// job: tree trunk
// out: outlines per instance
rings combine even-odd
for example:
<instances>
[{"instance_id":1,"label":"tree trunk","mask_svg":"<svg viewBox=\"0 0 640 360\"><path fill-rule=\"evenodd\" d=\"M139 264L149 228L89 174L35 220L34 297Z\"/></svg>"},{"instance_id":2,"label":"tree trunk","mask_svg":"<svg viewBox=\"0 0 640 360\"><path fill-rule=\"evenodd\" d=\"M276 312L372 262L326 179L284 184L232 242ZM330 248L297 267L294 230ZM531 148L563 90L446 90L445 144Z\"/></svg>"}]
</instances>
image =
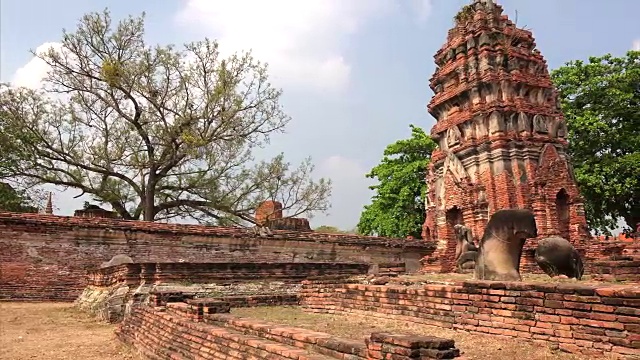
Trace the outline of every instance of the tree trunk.
<instances>
[{"instance_id":1,"label":"tree trunk","mask_svg":"<svg viewBox=\"0 0 640 360\"><path fill-rule=\"evenodd\" d=\"M144 194L143 221L154 221L155 217L155 195L156 181L155 176L150 175L147 182L146 190Z\"/></svg>"}]
</instances>

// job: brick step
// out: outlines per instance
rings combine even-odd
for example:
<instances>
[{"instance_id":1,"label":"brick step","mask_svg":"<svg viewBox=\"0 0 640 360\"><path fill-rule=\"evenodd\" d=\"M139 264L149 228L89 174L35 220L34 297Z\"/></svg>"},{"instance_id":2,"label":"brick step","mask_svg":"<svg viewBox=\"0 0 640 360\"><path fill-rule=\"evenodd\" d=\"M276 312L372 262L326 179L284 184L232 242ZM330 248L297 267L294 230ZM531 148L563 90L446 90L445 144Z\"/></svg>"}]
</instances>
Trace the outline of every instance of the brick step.
<instances>
[{"instance_id":1,"label":"brick step","mask_svg":"<svg viewBox=\"0 0 640 360\"><path fill-rule=\"evenodd\" d=\"M335 358L345 358L346 353L349 359L367 359L367 348L364 340L358 341L336 337L329 334L301 328L288 327L274 323L252 319L245 319L227 314L210 314L205 316L205 322L244 333L244 334L264 338L282 343L298 348L312 351Z\"/></svg>"},{"instance_id":2,"label":"brick step","mask_svg":"<svg viewBox=\"0 0 640 360\"><path fill-rule=\"evenodd\" d=\"M257 360L265 358L287 360L335 360L334 356L330 357L311 351L302 349L259 337L245 334L235 330L202 323L195 323L183 318L174 316L166 312L158 312L155 308L137 308L117 331L118 337L123 341L133 345L148 358L154 360L178 360L210 358L215 359L230 359L235 360L248 359Z\"/></svg>"}]
</instances>

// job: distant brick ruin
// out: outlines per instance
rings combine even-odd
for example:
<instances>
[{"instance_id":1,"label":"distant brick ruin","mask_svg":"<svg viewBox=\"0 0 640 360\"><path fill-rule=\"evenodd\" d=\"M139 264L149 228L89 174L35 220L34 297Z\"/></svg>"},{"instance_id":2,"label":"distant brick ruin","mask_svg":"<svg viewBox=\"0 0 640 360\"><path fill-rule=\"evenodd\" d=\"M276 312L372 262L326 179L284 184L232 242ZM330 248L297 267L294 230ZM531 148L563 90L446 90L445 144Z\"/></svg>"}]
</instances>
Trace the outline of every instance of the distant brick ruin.
<instances>
[{"instance_id":1,"label":"distant brick ruin","mask_svg":"<svg viewBox=\"0 0 640 360\"><path fill-rule=\"evenodd\" d=\"M310 225L308 219L304 218L283 217L283 207L282 203L275 201L264 201L257 208L255 218L257 223L261 226L265 226L273 230L311 231Z\"/></svg>"},{"instance_id":2,"label":"distant brick ruin","mask_svg":"<svg viewBox=\"0 0 640 360\"><path fill-rule=\"evenodd\" d=\"M83 209L75 210L74 215L76 217L100 218L106 218L115 219L120 218L116 211L111 211L107 210L95 205L89 205Z\"/></svg>"},{"instance_id":3,"label":"distant brick ruin","mask_svg":"<svg viewBox=\"0 0 640 360\"><path fill-rule=\"evenodd\" d=\"M471 229L476 240L481 237L489 217L497 210L512 208L529 208L535 213L539 238L557 235L569 240L580 250L584 250L584 242L588 235L583 206L567 151L567 129L547 67L530 31L519 28L503 14L502 7L491 1L475 0L456 15L456 26L448 32L447 43L434 55L437 68L429 83L435 94L427 108L437 121L430 133L440 146L433 152L427 178L429 189L426 199L426 220L423 227L423 239L437 242L437 251L427 259L427 269L445 272L452 271L455 246L453 225L463 224ZM528 241L528 247L534 246L536 241Z\"/></svg>"}]
</instances>

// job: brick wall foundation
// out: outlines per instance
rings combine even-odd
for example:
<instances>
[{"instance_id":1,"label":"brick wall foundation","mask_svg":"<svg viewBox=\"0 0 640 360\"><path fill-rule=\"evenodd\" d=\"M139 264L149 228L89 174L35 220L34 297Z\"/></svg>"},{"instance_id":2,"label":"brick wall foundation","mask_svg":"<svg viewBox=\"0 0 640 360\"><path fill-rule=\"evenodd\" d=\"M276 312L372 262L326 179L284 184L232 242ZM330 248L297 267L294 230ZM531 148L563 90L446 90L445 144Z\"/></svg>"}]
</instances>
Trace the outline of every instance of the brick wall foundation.
<instances>
[{"instance_id":1,"label":"brick wall foundation","mask_svg":"<svg viewBox=\"0 0 640 360\"><path fill-rule=\"evenodd\" d=\"M102 263L110 260L114 255L125 254L137 262L237 262L353 262L373 264L395 262L406 263L407 271L415 271L420 268L420 259L431 251L432 247L418 240L376 238L342 234L322 234L310 232L280 231L274 229L272 237L259 237L251 229L212 227L178 224L167 224L99 218L66 217L36 214L0 213L0 295L13 300L46 300L63 301L72 300L80 294L85 285L86 272L96 268Z\"/></svg>"},{"instance_id":2,"label":"brick wall foundation","mask_svg":"<svg viewBox=\"0 0 640 360\"><path fill-rule=\"evenodd\" d=\"M129 285L141 284L178 283L199 283L204 284L245 282L258 280L265 281L279 281L296 282L313 277L332 276L340 275L345 276L367 274L370 268L369 264L349 263L285 263L246 262L242 263L131 263L88 271L88 285L99 286L109 286L119 283L125 283Z\"/></svg>"},{"instance_id":3,"label":"brick wall foundation","mask_svg":"<svg viewBox=\"0 0 640 360\"><path fill-rule=\"evenodd\" d=\"M117 330L118 338L134 347L150 359L280 359L311 360L333 359L366 360L391 359L397 360L422 359L451 359L459 355L453 340L386 333L374 333L363 342L344 339L327 334L304 329L281 326L275 324L232 316L224 313L226 309L222 304L213 303L200 307L196 304L176 303L161 307L140 306L134 309Z\"/></svg>"},{"instance_id":4,"label":"brick wall foundation","mask_svg":"<svg viewBox=\"0 0 640 360\"><path fill-rule=\"evenodd\" d=\"M300 294L301 304L307 311L325 313L358 313L368 316L374 316L474 332L513 337L550 343L567 352L593 354L614 354L624 358L640 354L640 288L636 286L608 286L598 287L567 284L537 284L478 281L461 282L454 285L427 285L415 287L363 285L351 282L305 281Z\"/></svg>"}]
</instances>

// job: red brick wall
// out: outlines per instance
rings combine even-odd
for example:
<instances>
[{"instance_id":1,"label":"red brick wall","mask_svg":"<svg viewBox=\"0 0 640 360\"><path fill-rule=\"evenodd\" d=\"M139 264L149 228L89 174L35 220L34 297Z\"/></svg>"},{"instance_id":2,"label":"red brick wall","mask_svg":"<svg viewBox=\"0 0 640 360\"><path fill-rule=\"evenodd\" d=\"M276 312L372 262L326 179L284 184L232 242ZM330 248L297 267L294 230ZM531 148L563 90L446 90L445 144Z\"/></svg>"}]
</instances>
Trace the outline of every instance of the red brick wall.
<instances>
[{"instance_id":1,"label":"red brick wall","mask_svg":"<svg viewBox=\"0 0 640 360\"><path fill-rule=\"evenodd\" d=\"M368 273L370 265L354 263L267 263L263 262L229 263L188 263L139 263L125 264L89 271L88 276L88 285L101 286L110 286L117 283L137 284L190 282L195 283L229 283L244 282L258 279L263 280L296 282L313 277L342 275L347 276L363 275Z\"/></svg>"},{"instance_id":2,"label":"red brick wall","mask_svg":"<svg viewBox=\"0 0 640 360\"><path fill-rule=\"evenodd\" d=\"M468 331L493 334L547 342L569 352L594 354L609 353L623 355L638 354L640 347L640 288L636 286L607 286L597 287L567 284L537 284L472 281L449 285L426 285L418 287L381 286L323 281L305 281L300 295L301 303L307 311L325 313L355 313Z\"/></svg>"},{"instance_id":3,"label":"red brick wall","mask_svg":"<svg viewBox=\"0 0 640 360\"><path fill-rule=\"evenodd\" d=\"M188 304L169 304L165 307L136 307L125 319L117 331L118 338L134 347L147 357L161 360L194 358L237 359L311 360L324 359L374 360L391 359L395 360L452 358L459 355L453 340L388 333L374 333L363 341L355 341L341 338L307 329L296 328L223 314L194 314Z\"/></svg>"},{"instance_id":4,"label":"red brick wall","mask_svg":"<svg viewBox=\"0 0 640 360\"><path fill-rule=\"evenodd\" d=\"M70 300L79 295L85 284L87 271L96 268L119 253L129 255L135 262L177 262L181 259L190 262L345 262L374 263L405 262L408 271L416 271L420 266L419 259L430 252L431 247L423 242L404 239L390 239L340 234L319 234L311 232L273 231L274 237L257 237L250 229L152 223L98 218L86 218L51 216L31 214L0 213L0 298L19 298L37 300Z\"/></svg>"}]
</instances>

